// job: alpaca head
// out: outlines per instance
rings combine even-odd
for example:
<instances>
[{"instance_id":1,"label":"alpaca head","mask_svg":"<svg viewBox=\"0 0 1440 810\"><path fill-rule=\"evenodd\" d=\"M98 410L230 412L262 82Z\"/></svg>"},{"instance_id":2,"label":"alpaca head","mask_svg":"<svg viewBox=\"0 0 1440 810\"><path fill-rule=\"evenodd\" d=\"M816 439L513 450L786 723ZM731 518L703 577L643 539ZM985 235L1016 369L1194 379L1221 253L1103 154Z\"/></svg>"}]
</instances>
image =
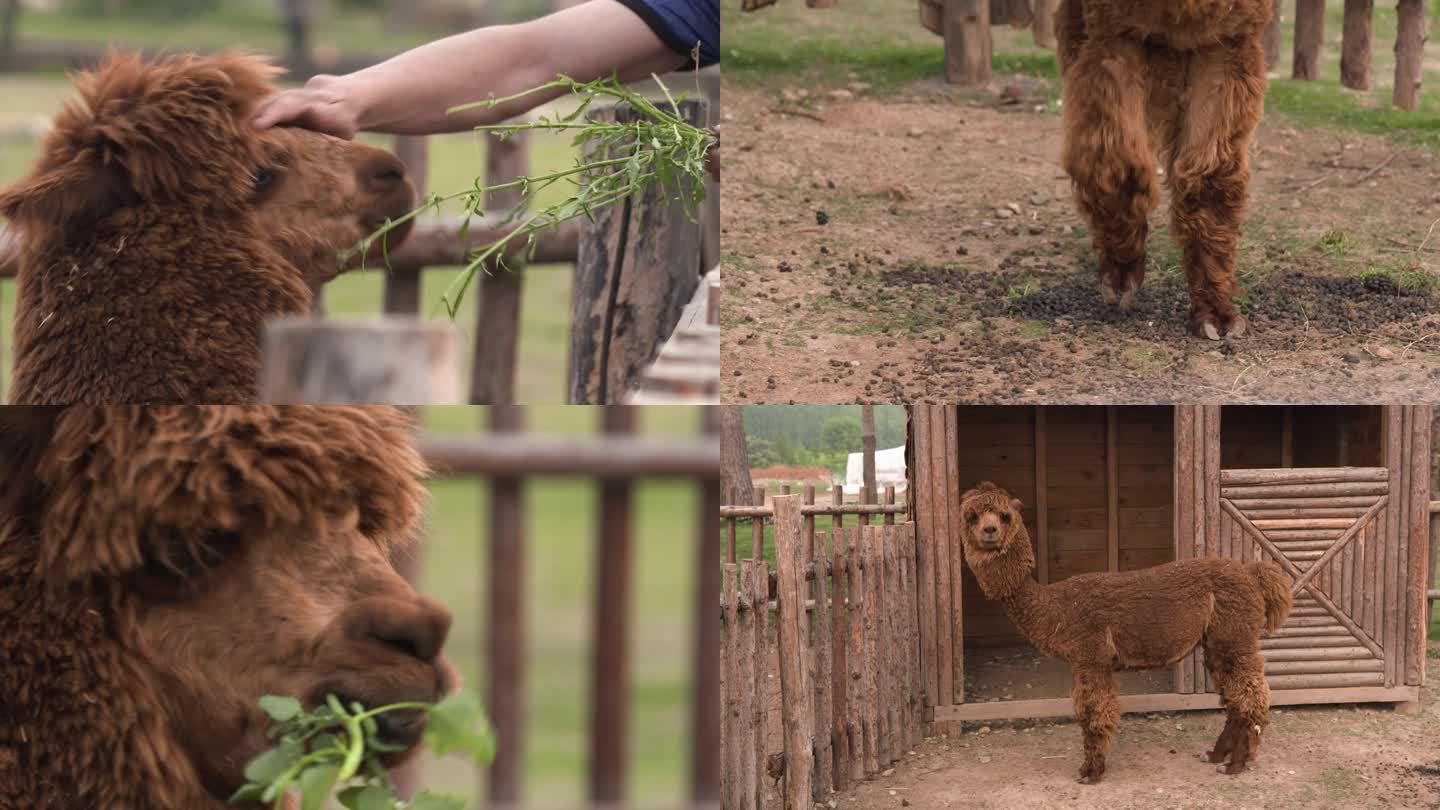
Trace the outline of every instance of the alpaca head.
<instances>
[{"instance_id":1,"label":"alpaca head","mask_svg":"<svg viewBox=\"0 0 1440 810\"><path fill-rule=\"evenodd\" d=\"M397 218L413 207L414 191L399 160L383 150L296 128L254 129L248 119L257 102L276 91L271 81L279 71L260 58L235 51L212 56L180 55L147 62L137 54L111 53L96 70L74 76L78 97L66 103L55 119L32 175L0 195L0 213L24 230L26 243L51 241L78 244L102 234L149 227L166 227L166 239L183 242L202 221L207 232L235 242L265 238L311 286L336 275L336 252L357 242L389 218ZM194 273L219 262L215 256L195 257L194 268L154 267L156 275L183 269ZM388 237L391 249L406 236L403 226ZM52 271L70 274L68 265Z\"/></svg>"},{"instance_id":2,"label":"alpaca head","mask_svg":"<svg viewBox=\"0 0 1440 810\"><path fill-rule=\"evenodd\" d=\"M1003 489L988 481L982 481L963 495L961 500L962 520L961 534L965 558L987 595L993 597L1003 596L1013 591L1021 579L1028 578L1035 565L1031 543L1020 511L1023 504Z\"/></svg>"},{"instance_id":3,"label":"alpaca head","mask_svg":"<svg viewBox=\"0 0 1440 810\"><path fill-rule=\"evenodd\" d=\"M256 703L266 694L293 696L312 708L332 695L373 708L401 701L435 701L451 690L456 676L441 654L451 620L448 611L418 595L391 567L389 553L410 540L424 502L423 465L410 443L404 415L385 407L333 408L84 408L24 410L0 416L1 479L23 483L0 506L18 510L36 544L34 571L49 594L90 594L94 620L106 626L106 652L84 661L120 661L124 671L76 660L67 675L80 691L123 690L124 700L102 693L102 700L139 707L137 725L164 731L139 732L167 769L189 766L205 794L222 800L243 784L245 763L274 743L265 736L270 723ZM423 714L381 715L380 735L405 749L388 756L392 766L411 755L423 729Z\"/></svg>"}]
</instances>

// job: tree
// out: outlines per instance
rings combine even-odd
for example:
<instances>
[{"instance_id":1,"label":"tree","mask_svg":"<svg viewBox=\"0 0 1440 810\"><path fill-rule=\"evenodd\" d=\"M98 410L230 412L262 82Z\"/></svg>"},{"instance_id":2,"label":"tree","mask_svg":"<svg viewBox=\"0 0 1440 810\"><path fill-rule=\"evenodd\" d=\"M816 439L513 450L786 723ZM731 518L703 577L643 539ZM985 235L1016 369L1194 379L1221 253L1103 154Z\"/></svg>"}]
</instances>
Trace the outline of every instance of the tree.
<instances>
[{"instance_id":1,"label":"tree","mask_svg":"<svg viewBox=\"0 0 1440 810\"><path fill-rule=\"evenodd\" d=\"M779 464L779 458L773 442L767 439L746 435L746 442L748 459L751 470L775 466Z\"/></svg>"},{"instance_id":2,"label":"tree","mask_svg":"<svg viewBox=\"0 0 1440 810\"><path fill-rule=\"evenodd\" d=\"M734 504L745 505L754 504L755 498L747 454L744 427L740 407L735 405L720 406L721 464L721 476L722 496L728 495Z\"/></svg>"},{"instance_id":3,"label":"tree","mask_svg":"<svg viewBox=\"0 0 1440 810\"><path fill-rule=\"evenodd\" d=\"M833 453L848 453L856 450L861 445L861 423L852 416L832 416L825 419L822 426L820 438L820 448Z\"/></svg>"}]
</instances>

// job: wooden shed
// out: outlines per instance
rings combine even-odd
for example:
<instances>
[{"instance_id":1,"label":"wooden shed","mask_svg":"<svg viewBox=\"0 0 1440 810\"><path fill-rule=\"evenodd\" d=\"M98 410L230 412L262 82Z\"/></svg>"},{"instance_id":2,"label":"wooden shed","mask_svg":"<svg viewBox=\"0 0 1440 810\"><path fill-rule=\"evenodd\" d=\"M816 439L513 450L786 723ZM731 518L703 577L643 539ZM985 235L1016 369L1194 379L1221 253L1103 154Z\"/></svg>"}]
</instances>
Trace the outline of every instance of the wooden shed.
<instances>
[{"instance_id":1,"label":"wooden shed","mask_svg":"<svg viewBox=\"0 0 1440 810\"><path fill-rule=\"evenodd\" d=\"M1022 500L1042 584L1085 572L1131 570L1189 557L1214 556L1277 560L1294 582L1295 608L1285 625L1261 643L1274 704L1388 702L1415 709L1424 675L1424 617L1430 520L1431 406L966 406L917 404L910 409L908 453L912 516L917 525L922 667L931 722L1069 715L1069 672L1063 662L1038 654L1007 620L999 604L986 599L961 558L959 496L977 481L991 480ZM1196 652L1169 669L1119 675L1124 711L1218 708L1218 697Z\"/></svg>"}]
</instances>

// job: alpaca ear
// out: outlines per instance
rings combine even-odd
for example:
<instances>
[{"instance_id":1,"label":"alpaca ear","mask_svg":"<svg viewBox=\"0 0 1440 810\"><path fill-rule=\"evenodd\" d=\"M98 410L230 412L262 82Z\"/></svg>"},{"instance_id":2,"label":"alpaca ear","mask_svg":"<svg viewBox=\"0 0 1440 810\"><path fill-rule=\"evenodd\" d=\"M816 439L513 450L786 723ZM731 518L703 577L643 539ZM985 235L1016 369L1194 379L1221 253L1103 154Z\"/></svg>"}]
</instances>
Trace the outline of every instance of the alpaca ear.
<instances>
[{"instance_id":1,"label":"alpaca ear","mask_svg":"<svg viewBox=\"0 0 1440 810\"><path fill-rule=\"evenodd\" d=\"M1014 510L1019 511L1023 508L1023 504L1021 500L1017 498L1011 499L1011 506Z\"/></svg>"},{"instance_id":2,"label":"alpaca ear","mask_svg":"<svg viewBox=\"0 0 1440 810\"><path fill-rule=\"evenodd\" d=\"M22 224L31 224L58 229L68 225L84 227L111 211L135 203L136 196L123 169L113 163L89 165L85 155L77 155L66 165L42 171L28 179L0 193L0 216Z\"/></svg>"},{"instance_id":3,"label":"alpaca ear","mask_svg":"<svg viewBox=\"0 0 1440 810\"><path fill-rule=\"evenodd\" d=\"M25 511L43 497L43 488L36 472L50 444L56 422L63 409L58 406L12 406L0 408L0 517Z\"/></svg>"}]
</instances>

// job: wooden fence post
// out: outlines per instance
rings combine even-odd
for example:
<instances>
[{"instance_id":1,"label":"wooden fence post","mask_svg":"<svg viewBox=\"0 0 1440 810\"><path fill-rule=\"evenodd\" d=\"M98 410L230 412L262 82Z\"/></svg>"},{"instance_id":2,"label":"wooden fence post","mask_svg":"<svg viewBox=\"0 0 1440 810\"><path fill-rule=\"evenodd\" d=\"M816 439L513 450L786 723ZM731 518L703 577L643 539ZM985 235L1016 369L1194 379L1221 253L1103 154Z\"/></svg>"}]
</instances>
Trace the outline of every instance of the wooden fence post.
<instances>
[{"instance_id":1,"label":"wooden fence post","mask_svg":"<svg viewBox=\"0 0 1440 810\"><path fill-rule=\"evenodd\" d=\"M457 402L458 339L454 330L447 325L421 322L412 318L392 318L370 321L325 321L308 318L287 318L267 322L262 338L260 392L262 401L274 403L383 403L413 405Z\"/></svg>"},{"instance_id":2,"label":"wooden fence post","mask_svg":"<svg viewBox=\"0 0 1440 810\"><path fill-rule=\"evenodd\" d=\"M482 269L476 289L477 323L470 386L470 402L477 404L510 404L515 402L515 373L519 334L524 261L523 255L507 260L508 268L492 267ZM528 137L526 133L518 132L505 139L494 135L487 137L486 184L493 185L509 182L529 173ZM512 188L488 193L485 206L488 211L508 212L524 199L523 189Z\"/></svg>"},{"instance_id":3,"label":"wooden fence post","mask_svg":"<svg viewBox=\"0 0 1440 810\"><path fill-rule=\"evenodd\" d=\"M811 804L814 757L814 696L811 691L805 591L804 548L799 495L781 495L772 499L775 520L779 654L782 696L782 719L786 761L784 810L808 810Z\"/></svg>"},{"instance_id":4,"label":"wooden fence post","mask_svg":"<svg viewBox=\"0 0 1440 810\"><path fill-rule=\"evenodd\" d=\"M1323 47L1323 39L1325 8L1325 0L1296 0L1296 17L1295 21L1292 78L1300 80L1311 80L1319 78L1318 66L1320 53Z\"/></svg>"},{"instance_id":5,"label":"wooden fence post","mask_svg":"<svg viewBox=\"0 0 1440 810\"><path fill-rule=\"evenodd\" d=\"M721 214L719 181L709 177L706 182L706 197L703 212L702 254L701 263L702 268L718 268L720 261L720 228ZM703 95L707 103L706 125L713 128L720 123L721 78L718 65L698 70L698 77ZM713 296L712 306L718 307L718 294Z\"/></svg>"},{"instance_id":6,"label":"wooden fence post","mask_svg":"<svg viewBox=\"0 0 1440 810\"><path fill-rule=\"evenodd\" d=\"M625 707L627 650L629 646L626 603L630 572L632 482L627 479L607 479L600 483L601 522L596 565L596 595L593 634L590 748L589 759L589 798L594 803L619 803L623 797L626 768L626 714ZM630 434L634 428L634 410L621 406L603 408L603 430L607 435ZM707 570L707 580L714 574Z\"/></svg>"},{"instance_id":7,"label":"wooden fence post","mask_svg":"<svg viewBox=\"0 0 1440 810\"><path fill-rule=\"evenodd\" d=\"M392 267L384 276L382 309L385 314L413 316L419 314L420 268L404 267L396 268ZM395 155L406 165L406 173L415 189L418 198L423 199L427 192L428 180L428 138L416 136L400 136L395 139Z\"/></svg>"},{"instance_id":8,"label":"wooden fence post","mask_svg":"<svg viewBox=\"0 0 1440 810\"><path fill-rule=\"evenodd\" d=\"M1341 84L1347 88L1365 90L1369 88L1368 75L1371 58L1371 29L1373 9L1373 0L1344 0L1344 9L1340 73Z\"/></svg>"},{"instance_id":9,"label":"wooden fence post","mask_svg":"<svg viewBox=\"0 0 1440 810\"><path fill-rule=\"evenodd\" d=\"M694 645L692 724L691 800L701 804L711 804L720 802L721 782L719 747L719 721L714 708L718 702L719 641L718 628L712 617L720 586L715 577L715 563L720 554L720 541L715 522L721 499L718 463L714 472L695 481L700 494L696 525L697 539L695 576L697 629ZM703 410L702 432L707 437L719 437L719 409L711 407Z\"/></svg>"},{"instance_id":10,"label":"wooden fence post","mask_svg":"<svg viewBox=\"0 0 1440 810\"><path fill-rule=\"evenodd\" d=\"M508 741L498 748L489 769L487 794L490 808L514 807L520 800L525 743L526 612L525 607L526 556L524 545L524 481L514 477L497 477L491 480L488 616L486 702L497 737ZM489 409L490 430L495 433L519 433L524 427L524 410L516 406L497 406Z\"/></svg>"},{"instance_id":11,"label":"wooden fence post","mask_svg":"<svg viewBox=\"0 0 1440 810\"><path fill-rule=\"evenodd\" d=\"M644 366L655 357L699 284L704 269L701 264L702 226L686 217L683 202L654 187L641 196L618 201L595 213L593 222L586 222L580 238L572 306L568 399L573 405L619 402ZM679 104L682 119L703 127L707 114L705 101L692 99ZM623 105L595 113L598 118L630 121L635 115Z\"/></svg>"},{"instance_id":12,"label":"wooden fence post","mask_svg":"<svg viewBox=\"0 0 1440 810\"><path fill-rule=\"evenodd\" d=\"M951 83L966 85L983 83L991 77L991 41L989 0L944 0L943 27L946 80Z\"/></svg>"},{"instance_id":13,"label":"wooden fence post","mask_svg":"<svg viewBox=\"0 0 1440 810\"><path fill-rule=\"evenodd\" d=\"M1393 92L1393 104L1399 109L1416 110L1421 85L1425 42L1427 38L1426 0L1397 0L1397 33L1395 47L1395 72Z\"/></svg>"},{"instance_id":14,"label":"wooden fence post","mask_svg":"<svg viewBox=\"0 0 1440 810\"><path fill-rule=\"evenodd\" d=\"M1053 50L1057 49L1057 42L1055 30L1055 16L1057 11L1059 0L1035 0L1034 7L1033 40L1037 47Z\"/></svg>"},{"instance_id":15,"label":"wooden fence post","mask_svg":"<svg viewBox=\"0 0 1440 810\"><path fill-rule=\"evenodd\" d=\"M1279 64L1281 40L1281 0L1273 0L1272 16L1263 33L1263 45L1266 69L1271 71Z\"/></svg>"}]
</instances>

